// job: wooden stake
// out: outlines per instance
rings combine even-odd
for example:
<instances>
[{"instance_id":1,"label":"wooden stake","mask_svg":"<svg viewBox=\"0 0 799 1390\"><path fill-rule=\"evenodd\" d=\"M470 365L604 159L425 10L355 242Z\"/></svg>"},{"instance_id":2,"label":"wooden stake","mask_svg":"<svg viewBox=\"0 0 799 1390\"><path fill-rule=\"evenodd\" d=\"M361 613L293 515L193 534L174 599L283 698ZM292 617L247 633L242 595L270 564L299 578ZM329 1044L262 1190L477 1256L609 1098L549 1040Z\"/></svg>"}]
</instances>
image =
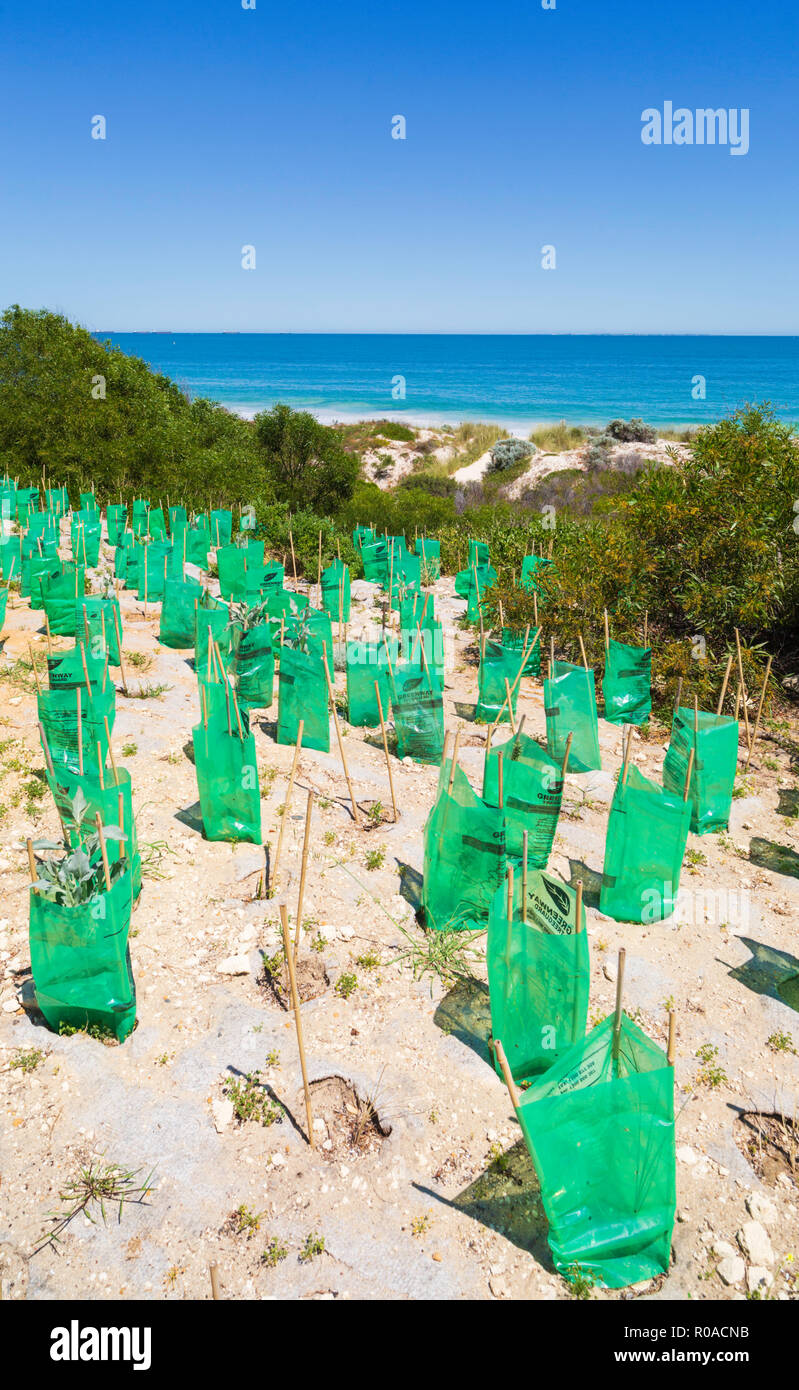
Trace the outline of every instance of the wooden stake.
<instances>
[{"instance_id":1,"label":"wooden stake","mask_svg":"<svg viewBox=\"0 0 799 1390\"><path fill-rule=\"evenodd\" d=\"M515 1110L518 1111L520 1099L520 1092L513 1079L511 1071L505 1055L502 1043L500 1039L494 1039L494 1048L510 1098Z\"/></svg>"},{"instance_id":2,"label":"wooden stake","mask_svg":"<svg viewBox=\"0 0 799 1390\"><path fill-rule=\"evenodd\" d=\"M376 680L374 684L381 728L382 740L387 767L394 822L398 821L398 814L387 738L387 734L378 681Z\"/></svg>"},{"instance_id":3,"label":"wooden stake","mask_svg":"<svg viewBox=\"0 0 799 1390\"><path fill-rule=\"evenodd\" d=\"M612 1053L614 1060L618 1060L620 1045L620 1038L622 1019L622 997L626 951L623 947L619 949L617 971L617 981Z\"/></svg>"},{"instance_id":4,"label":"wooden stake","mask_svg":"<svg viewBox=\"0 0 799 1390\"><path fill-rule=\"evenodd\" d=\"M588 662L582 634L579 631L578 636L583 666L586 669L588 669Z\"/></svg>"},{"instance_id":5,"label":"wooden stake","mask_svg":"<svg viewBox=\"0 0 799 1390\"><path fill-rule=\"evenodd\" d=\"M512 925L513 917L514 878L514 871L512 863L507 865L507 895L506 908L509 925Z\"/></svg>"},{"instance_id":6,"label":"wooden stake","mask_svg":"<svg viewBox=\"0 0 799 1390\"><path fill-rule=\"evenodd\" d=\"M668 1034L667 1061L669 1066L674 1067L676 1047L675 1013L670 1009L668 1017Z\"/></svg>"},{"instance_id":7,"label":"wooden stake","mask_svg":"<svg viewBox=\"0 0 799 1390\"><path fill-rule=\"evenodd\" d=\"M744 771L748 771L752 752L759 730L763 706L772 664L772 657L769 656L759 699L754 727L751 740Z\"/></svg>"},{"instance_id":8,"label":"wooden stake","mask_svg":"<svg viewBox=\"0 0 799 1390\"><path fill-rule=\"evenodd\" d=\"M740 643L739 631L736 627L735 631L738 671L742 695L743 709L745 727L747 746L747 752L751 747L750 728L748 714L748 698L746 686L743 674L741 646Z\"/></svg>"},{"instance_id":9,"label":"wooden stake","mask_svg":"<svg viewBox=\"0 0 799 1390\"><path fill-rule=\"evenodd\" d=\"M623 767L622 781L622 785L626 786L630 762L632 743L632 725L627 728L627 734Z\"/></svg>"},{"instance_id":10,"label":"wooden stake","mask_svg":"<svg viewBox=\"0 0 799 1390\"><path fill-rule=\"evenodd\" d=\"M32 884L36 884L38 877L38 873L36 865L32 839L28 838L26 842L28 857L30 875Z\"/></svg>"},{"instance_id":11,"label":"wooden stake","mask_svg":"<svg viewBox=\"0 0 799 1390\"><path fill-rule=\"evenodd\" d=\"M315 1148L310 1090L308 1080L300 1008L300 1001L297 988L293 954L291 945L286 904L281 903L280 912L284 952L288 969L291 995L303 1082L309 1143L311 1148Z\"/></svg>"},{"instance_id":12,"label":"wooden stake","mask_svg":"<svg viewBox=\"0 0 799 1390\"><path fill-rule=\"evenodd\" d=\"M721 715L722 711L733 660L732 654L729 655L728 661L716 710L717 717Z\"/></svg>"},{"instance_id":13,"label":"wooden stake","mask_svg":"<svg viewBox=\"0 0 799 1390\"><path fill-rule=\"evenodd\" d=\"M497 755L498 794L498 809L504 809L504 782L503 753L500 749Z\"/></svg>"},{"instance_id":14,"label":"wooden stake","mask_svg":"<svg viewBox=\"0 0 799 1390\"><path fill-rule=\"evenodd\" d=\"M695 693L694 698L694 733L697 734L699 730L698 696Z\"/></svg>"},{"instance_id":15,"label":"wooden stake","mask_svg":"<svg viewBox=\"0 0 799 1390\"><path fill-rule=\"evenodd\" d=\"M292 561L293 577L295 584L297 580L296 560L293 542L293 535L291 531L289 533L291 551Z\"/></svg>"},{"instance_id":16,"label":"wooden stake","mask_svg":"<svg viewBox=\"0 0 799 1390\"><path fill-rule=\"evenodd\" d=\"M97 740L96 745L96 754L97 758L100 789L104 791L104 772L102 751L101 742Z\"/></svg>"},{"instance_id":17,"label":"wooden stake","mask_svg":"<svg viewBox=\"0 0 799 1390\"><path fill-rule=\"evenodd\" d=\"M120 627L119 615L115 605L112 610L114 622L116 638L118 647L120 671L122 680L123 690L126 696L128 695L128 687L123 655L122 648L122 637Z\"/></svg>"},{"instance_id":18,"label":"wooden stake","mask_svg":"<svg viewBox=\"0 0 799 1390\"><path fill-rule=\"evenodd\" d=\"M522 911L522 922L526 924L528 911L527 904L528 880L528 831L524 829L523 834L522 879L522 901L521 905Z\"/></svg>"},{"instance_id":19,"label":"wooden stake","mask_svg":"<svg viewBox=\"0 0 799 1390\"><path fill-rule=\"evenodd\" d=\"M120 779L118 770L113 751L111 736L107 715L104 718L104 724L107 742L109 756L116 785L120 785Z\"/></svg>"},{"instance_id":20,"label":"wooden stake","mask_svg":"<svg viewBox=\"0 0 799 1390\"><path fill-rule=\"evenodd\" d=\"M573 732L570 732L567 737L561 769L561 781L563 784L567 772L571 746L573 738Z\"/></svg>"},{"instance_id":21,"label":"wooden stake","mask_svg":"<svg viewBox=\"0 0 799 1390\"><path fill-rule=\"evenodd\" d=\"M582 929L582 914L583 892L583 882L581 878L577 883L576 892L575 917L575 934L578 934Z\"/></svg>"},{"instance_id":22,"label":"wooden stake","mask_svg":"<svg viewBox=\"0 0 799 1390\"><path fill-rule=\"evenodd\" d=\"M100 845L106 889L110 892L111 888L110 868L101 815L97 812L95 818L95 823L97 830Z\"/></svg>"},{"instance_id":23,"label":"wooden stake","mask_svg":"<svg viewBox=\"0 0 799 1390\"><path fill-rule=\"evenodd\" d=\"M209 1270L212 1292L212 1299L217 1300L221 1299L221 1294L219 1281L218 1266L215 1264L210 1264Z\"/></svg>"},{"instance_id":24,"label":"wooden stake","mask_svg":"<svg viewBox=\"0 0 799 1390\"><path fill-rule=\"evenodd\" d=\"M301 936L302 912L310 839L312 816L315 794L313 790L309 790L306 808L306 815L297 908L294 947L294 956L295 964L298 958Z\"/></svg>"},{"instance_id":25,"label":"wooden stake","mask_svg":"<svg viewBox=\"0 0 799 1390\"><path fill-rule=\"evenodd\" d=\"M493 725L489 725L487 731L484 761L482 795L485 799L487 774L492 742Z\"/></svg>"},{"instance_id":26,"label":"wooden stake","mask_svg":"<svg viewBox=\"0 0 799 1390\"><path fill-rule=\"evenodd\" d=\"M643 630L643 647L646 648L648 644L648 610L645 610Z\"/></svg>"},{"instance_id":27,"label":"wooden stake","mask_svg":"<svg viewBox=\"0 0 799 1390\"><path fill-rule=\"evenodd\" d=\"M603 609L604 621L605 645L606 657L606 661L609 648L610 635L609 630L609 621L607 608Z\"/></svg>"},{"instance_id":28,"label":"wooden stake","mask_svg":"<svg viewBox=\"0 0 799 1390\"><path fill-rule=\"evenodd\" d=\"M452 757L448 788L448 794L451 794L455 776L462 726L459 725L456 731Z\"/></svg>"},{"instance_id":29,"label":"wooden stake","mask_svg":"<svg viewBox=\"0 0 799 1390\"><path fill-rule=\"evenodd\" d=\"M516 727L513 713L512 698L510 686L507 676L505 679L506 698L505 703L507 704L510 724L514 738L516 734Z\"/></svg>"},{"instance_id":30,"label":"wooden stake","mask_svg":"<svg viewBox=\"0 0 799 1390\"><path fill-rule=\"evenodd\" d=\"M360 828L361 824L360 816L349 773L335 700L333 688L328 668L327 659L326 643L323 642L323 663L339 750L352 807L353 817L356 825Z\"/></svg>"},{"instance_id":31,"label":"wooden stake","mask_svg":"<svg viewBox=\"0 0 799 1390\"><path fill-rule=\"evenodd\" d=\"M272 873L272 892L274 892L277 882L278 870L282 852L286 823L289 818L290 808L302 742L304 726L304 721L300 720L298 724L298 734L288 782L288 786L282 814L274 865Z\"/></svg>"},{"instance_id":32,"label":"wooden stake","mask_svg":"<svg viewBox=\"0 0 799 1390\"><path fill-rule=\"evenodd\" d=\"M678 677L674 706L673 709L675 713L679 709L683 682L683 677Z\"/></svg>"},{"instance_id":33,"label":"wooden stake","mask_svg":"<svg viewBox=\"0 0 799 1390\"><path fill-rule=\"evenodd\" d=\"M695 750L693 746L690 751L684 785L683 798L683 802L687 802L689 797L690 785L695 755Z\"/></svg>"}]
</instances>

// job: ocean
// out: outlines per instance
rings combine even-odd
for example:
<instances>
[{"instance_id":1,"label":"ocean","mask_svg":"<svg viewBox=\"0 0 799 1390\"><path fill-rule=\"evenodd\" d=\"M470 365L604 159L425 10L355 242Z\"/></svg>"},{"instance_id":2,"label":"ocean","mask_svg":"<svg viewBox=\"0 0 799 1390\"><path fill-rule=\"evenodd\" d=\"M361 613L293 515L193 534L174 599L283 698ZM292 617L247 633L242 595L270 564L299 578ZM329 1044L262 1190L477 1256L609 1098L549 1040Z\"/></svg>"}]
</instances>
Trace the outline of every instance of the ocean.
<instances>
[{"instance_id":1,"label":"ocean","mask_svg":"<svg viewBox=\"0 0 799 1390\"><path fill-rule=\"evenodd\" d=\"M564 419L573 424L604 425L611 418L637 416L654 425L682 427L706 423L747 402L769 400L782 419L799 421L799 337L745 336L434 335L118 333L97 333L172 378L190 397L205 396L247 417L280 401L310 411L325 422L387 417L417 425L488 421L525 434L532 426Z\"/></svg>"}]
</instances>

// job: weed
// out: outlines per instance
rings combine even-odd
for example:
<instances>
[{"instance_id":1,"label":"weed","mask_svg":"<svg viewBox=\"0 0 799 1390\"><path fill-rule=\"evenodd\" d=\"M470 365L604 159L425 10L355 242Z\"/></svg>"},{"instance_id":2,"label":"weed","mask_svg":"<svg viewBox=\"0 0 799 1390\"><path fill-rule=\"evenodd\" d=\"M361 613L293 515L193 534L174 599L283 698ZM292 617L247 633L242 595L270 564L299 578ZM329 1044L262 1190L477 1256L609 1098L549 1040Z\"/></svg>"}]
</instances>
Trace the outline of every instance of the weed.
<instances>
[{"instance_id":1,"label":"weed","mask_svg":"<svg viewBox=\"0 0 799 1390\"><path fill-rule=\"evenodd\" d=\"M371 827L376 827L382 824L384 813L382 802L376 801L369 809L366 814L366 821Z\"/></svg>"},{"instance_id":2,"label":"weed","mask_svg":"<svg viewBox=\"0 0 799 1390\"><path fill-rule=\"evenodd\" d=\"M151 654L134 651L132 652L124 651L123 656L126 666L133 670L144 671L151 669L153 662L153 658Z\"/></svg>"},{"instance_id":3,"label":"weed","mask_svg":"<svg viewBox=\"0 0 799 1390\"><path fill-rule=\"evenodd\" d=\"M280 1243L277 1237L273 1237L268 1244L262 1253L261 1258L261 1262L270 1268L275 1268L283 1260L288 1256L288 1248Z\"/></svg>"},{"instance_id":4,"label":"weed","mask_svg":"<svg viewBox=\"0 0 799 1390\"><path fill-rule=\"evenodd\" d=\"M429 1213L425 1213L412 1219L411 1224L411 1231L413 1236L418 1238L425 1234L431 1228L432 1222Z\"/></svg>"},{"instance_id":5,"label":"weed","mask_svg":"<svg viewBox=\"0 0 799 1390\"><path fill-rule=\"evenodd\" d=\"M377 849L368 850L365 857L365 865L368 870L376 870L382 868L385 861L386 851L384 845Z\"/></svg>"},{"instance_id":6,"label":"weed","mask_svg":"<svg viewBox=\"0 0 799 1390\"><path fill-rule=\"evenodd\" d=\"M700 1046L695 1055L703 1064L697 1074L696 1079L697 1084L704 1085L712 1089L728 1083L728 1078L726 1073L717 1060L719 1053L718 1047L708 1042Z\"/></svg>"},{"instance_id":7,"label":"weed","mask_svg":"<svg viewBox=\"0 0 799 1390\"><path fill-rule=\"evenodd\" d=\"M237 1121L241 1124L254 1120L265 1128L283 1121L283 1108L270 1099L263 1087L260 1072L248 1073L242 1080L233 1077L225 1084L224 1093L232 1103Z\"/></svg>"},{"instance_id":8,"label":"weed","mask_svg":"<svg viewBox=\"0 0 799 1390\"><path fill-rule=\"evenodd\" d=\"M331 846L335 841L336 837L335 832L331 830L327 830L324 834L323 839L325 846Z\"/></svg>"},{"instance_id":9,"label":"weed","mask_svg":"<svg viewBox=\"0 0 799 1390\"><path fill-rule=\"evenodd\" d=\"M705 855L702 851L691 848L685 850L685 861L691 868L708 863Z\"/></svg>"},{"instance_id":10,"label":"weed","mask_svg":"<svg viewBox=\"0 0 799 1390\"><path fill-rule=\"evenodd\" d=\"M304 1245L299 1254L299 1260L304 1263L309 1262L323 1253L325 1249L325 1239L316 1232L311 1232L306 1238Z\"/></svg>"},{"instance_id":11,"label":"weed","mask_svg":"<svg viewBox=\"0 0 799 1390\"><path fill-rule=\"evenodd\" d=\"M797 1050L794 1046L791 1034L778 1031L771 1035L767 1040L766 1045L772 1052L778 1053L782 1052L797 1055Z\"/></svg>"},{"instance_id":12,"label":"weed","mask_svg":"<svg viewBox=\"0 0 799 1390\"><path fill-rule=\"evenodd\" d=\"M161 868L162 862L167 855L171 855L175 853L163 839L152 842L141 842L139 846L143 875L158 880L165 880L168 876Z\"/></svg>"},{"instance_id":13,"label":"weed","mask_svg":"<svg viewBox=\"0 0 799 1390\"><path fill-rule=\"evenodd\" d=\"M41 1050L35 1048L27 1051L23 1050L18 1051L10 1063L11 1069L19 1069L25 1074L32 1073L45 1058L47 1054Z\"/></svg>"},{"instance_id":14,"label":"weed","mask_svg":"<svg viewBox=\"0 0 799 1390\"><path fill-rule=\"evenodd\" d=\"M138 745L133 741L127 741L122 745L121 752L122 756L127 757L132 757L136 755L138 751Z\"/></svg>"},{"instance_id":15,"label":"weed","mask_svg":"<svg viewBox=\"0 0 799 1390\"><path fill-rule=\"evenodd\" d=\"M595 1278L591 1271L582 1269L580 1265L575 1263L568 1267L570 1294L573 1299L584 1301L590 1300L592 1291L595 1286Z\"/></svg>"},{"instance_id":16,"label":"weed","mask_svg":"<svg viewBox=\"0 0 799 1390\"><path fill-rule=\"evenodd\" d=\"M381 963L380 957L374 952L366 952L356 958L355 964L362 969L369 970L379 967Z\"/></svg>"},{"instance_id":17,"label":"weed","mask_svg":"<svg viewBox=\"0 0 799 1390\"><path fill-rule=\"evenodd\" d=\"M272 1049L266 1056L264 1066L272 1068L279 1067L281 1062L280 1053L277 1049Z\"/></svg>"},{"instance_id":18,"label":"weed","mask_svg":"<svg viewBox=\"0 0 799 1390\"><path fill-rule=\"evenodd\" d=\"M76 1177L70 1179L58 1196L64 1207L58 1212L50 1213L48 1219L54 1224L34 1253L51 1244L57 1245L63 1232L76 1216L83 1213L90 1222L95 1223L94 1209L98 1207L104 1223L106 1222L106 1204L118 1204L117 1219L121 1220L124 1205L143 1203L152 1186L153 1169L143 1184L136 1181L140 1170L132 1171L115 1164L103 1164L93 1161L80 1168Z\"/></svg>"},{"instance_id":19,"label":"weed","mask_svg":"<svg viewBox=\"0 0 799 1390\"><path fill-rule=\"evenodd\" d=\"M248 1240L259 1230L262 1217L265 1213L255 1213L249 1205L243 1203L231 1214L230 1222L234 1235L244 1235Z\"/></svg>"},{"instance_id":20,"label":"weed","mask_svg":"<svg viewBox=\"0 0 799 1390\"><path fill-rule=\"evenodd\" d=\"M171 685L164 683L157 683L147 682L139 687L137 690L130 690L128 693L129 698L142 700L160 698L163 694L172 689Z\"/></svg>"},{"instance_id":21,"label":"weed","mask_svg":"<svg viewBox=\"0 0 799 1390\"><path fill-rule=\"evenodd\" d=\"M358 986L357 976L353 973L349 972L341 975L337 981L335 987L335 993L345 1000L349 998Z\"/></svg>"},{"instance_id":22,"label":"weed","mask_svg":"<svg viewBox=\"0 0 799 1390\"><path fill-rule=\"evenodd\" d=\"M321 954L328 944L328 940L320 934L318 934L311 944L310 949L317 953Z\"/></svg>"}]
</instances>

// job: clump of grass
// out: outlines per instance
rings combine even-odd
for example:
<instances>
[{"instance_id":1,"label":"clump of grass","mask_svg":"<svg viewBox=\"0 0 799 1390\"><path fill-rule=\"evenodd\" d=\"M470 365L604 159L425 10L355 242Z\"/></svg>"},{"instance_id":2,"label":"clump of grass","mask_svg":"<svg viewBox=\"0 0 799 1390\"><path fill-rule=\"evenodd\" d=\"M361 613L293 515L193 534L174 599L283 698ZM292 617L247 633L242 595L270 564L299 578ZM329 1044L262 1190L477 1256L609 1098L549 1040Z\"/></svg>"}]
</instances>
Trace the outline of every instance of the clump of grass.
<instances>
[{"instance_id":1,"label":"clump of grass","mask_svg":"<svg viewBox=\"0 0 799 1390\"><path fill-rule=\"evenodd\" d=\"M385 847L381 846L379 848L368 850L365 857L366 868L371 871L380 869L384 866L386 852Z\"/></svg>"},{"instance_id":2,"label":"clump of grass","mask_svg":"<svg viewBox=\"0 0 799 1390\"><path fill-rule=\"evenodd\" d=\"M374 952L366 952L356 958L355 964L362 969L369 970L379 967L381 963L380 957Z\"/></svg>"},{"instance_id":3,"label":"clump of grass","mask_svg":"<svg viewBox=\"0 0 799 1390\"><path fill-rule=\"evenodd\" d=\"M586 436L582 427L568 425L566 421L562 419L558 423L533 430L527 438L539 449L548 453L558 453L577 448L582 444Z\"/></svg>"},{"instance_id":4,"label":"clump of grass","mask_svg":"<svg viewBox=\"0 0 799 1390\"><path fill-rule=\"evenodd\" d=\"M790 1053L797 1056L797 1048L793 1045L792 1034L780 1031L775 1031L767 1040L766 1045L772 1052L779 1053Z\"/></svg>"},{"instance_id":5,"label":"clump of grass","mask_svg":"<svg viewBox=\"0 0 799 1390\"><path fill-rule=\"evenodd\" d=\"M243 1079L232 1078L225 1084L224 1093L233 1104L235 1117L239 1123L255 1122L266 1128L282 1121L284 1113L282 1107L271 1100L264 1089L260 1072L256 1071L246 1075Z\"/></svg>"},{"instance_id":6,"label":"clump of grass","mask_svg":"<svg viewBox=\"0 0 799 1390\"><path fill-rule=\"evenodd\" d=\"M249 1240L259 1230L263 1213L257 1213L248 1205L243 1203L231 1214L230 1224L234 1234L243 1235Z\"/></svg>"},{"instance_id":7,"label":"clump of grass","mask_svg":"<svg viewBox=\"0 0 799 1390\"><path fill-rule=\"evenodd\" d=\"M172 689L171 685L164 683L157 683L147 682L142 685L136 690L131 690L128 692L129 698L142 700L160 698L163 694Z\"/></svg>"},{"instance_id":8,"label":"clump of grass","mask_svg":"<svg viewBox=\"0 0 799 1390\"><path fill-rule=\"evenodd\" d=\"M357 976L351 972L345 972L338 979L335 986L334 991L337 995L345 1000L349 998L358 987L358 983Z\"/></svg>"},{"instance_id":9,"label":"clump of grass","mask_svg":"<svg viewBox=\"0 0 799 1390\"><path fill-rule=\"evenodd\" d=\"M133 670L144 671L151 669L153 662L153 658L151 654L140 652L132 652L124 651L123 658L127 667Z\"/></svg>"},{"instance_id":10,"label":"clump of grass","mask_svg":"<svg viewBox=\"0 0 799 1390\"><path fill-rule=\"evenodd\" d=\"M395 958L395 963L408 961L415 980L420 980L426 975L438 977L446 986L457 979L475 978L472 963L481 959L481 955L470 947L475 935L471 933L467 935L457 930L444 928L440 931L424 931L417 937L400 926L400 930L409 942L409 949Z\"/></svg>"},{"instance_id":11,"label":"clump of grass","mask_svg":"<svg viewBox=\"0 0 799 1390\"><path fill-rule=\"evenodd\" d=\"M592 1271L583 1269L580 1265L575 1263L568 1267L569 1284L571 1297L576 1300L585 1301L591 1299L591 1293L595 1285L595 1279Z\"/></svg>"},{"instance_id":12,"label":"clump of grass","mask_svg":"<svg viewBox=\"0 0 799 1390\"><path fill-rule=\"evenodd\" d=\"M10 1068L22 1070L23 1074L28 1074L34 1072L39 1064L45 1059L46 1053L40 1049L35 1048L28 1050L19 1050L10 1062Z\"/></svg>"},{"instance_id":13,"label":"clump of grass","mask_svg":"<svg viewBox=\"0 0 799 1390\"><path fill-rule=\"evenodd\" d=\"M302 1248L299 1253L299 1260L304 1263L309 1262L323 1253L325 1249L325 1238L314 1232L308 1234Z\"/></svg>"},{"instance_id":14,"label":"clump of grass","mask_svg":"<svg viewBox=\"0 0 799 1390\"><path fill-rule=\"evenodd\" d=\"M288 1248L282 1244L277 1237L273 1237L268 1244L262 1253L261 1258L261 1262L270 1268L275 1268L283 1260L288 1256Z\"/></svg>"},{"instance_id":15,"label":"clump of grass","mask_svg":"<svg viewBox=\"0 0 799 1390\"><path fill-rule=\"evenodd\" d=\"M122 745L121 752L123 757L132 757L136 755L138 751L138 746L136 742L132 741L127 741Z\"/></svg>"},{"instance_id":16,"label":"clump of grass","mask_svg":"<svg viewBox=\"0 0 799 1390\"><path fill-rule=\"evenodd\" d=\"M168 878L162 867L163 861L168 854L174 856L174 852L164 839L152 842L140 842L139 847L143 875L159 880Z\"/></svg>"},{"instance_id":17,"label":"clump of grass","mask_svg":"<svg viewBox=\"0 0 799 1390\"><path fill-rule=\"evenodd\" d=\"M143 1183L137 1181L139 1170L129 1170L117 1164L107 1164L94 1161L80 1167L77 1175L69 1180L59 1195L62 1206L60 1211L49 1214L48 1219L54 1224L34 1253L50 1244L57 1245L63 1232L73 1219L81 1213L95 1225L97 1207L105 1224L107 1218L106 1205L116 1205L119 1222L125 1205L143 1204L152 1186L153 1169Z\"/></svg>"},{"instance_id":18,"label":"clump of grass","mask_svg":"<svg viewBox=\"0 0 799 1390\"><path fill-rule=\"evenodd\" d=\"M696 1083L714 1089L728 1083L728 1077L722 1066L718 1062L719 1050L717 1046L706 1042L700 1046L695 1055L700 1061L702 1065L696 1076Z\"/></svg>"}]
</instances>

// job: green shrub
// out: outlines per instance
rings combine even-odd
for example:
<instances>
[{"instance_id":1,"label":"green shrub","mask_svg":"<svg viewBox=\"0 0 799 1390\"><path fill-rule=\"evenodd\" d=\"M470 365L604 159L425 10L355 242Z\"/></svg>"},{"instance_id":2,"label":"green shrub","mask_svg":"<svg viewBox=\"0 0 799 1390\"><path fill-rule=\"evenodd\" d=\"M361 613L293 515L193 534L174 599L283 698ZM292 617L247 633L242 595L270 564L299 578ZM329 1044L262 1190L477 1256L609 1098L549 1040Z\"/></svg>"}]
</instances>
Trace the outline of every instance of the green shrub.
<instances>
[{"instance_id":1,"label":"green shrub","mask_svg":"<svg viewBox=\"0 0 799 1390\"><path fill-rule=\"evenodd\" d=\"M633 442L654 443L657 437L655 429L645 424L640 418L632 418L628 421L620 419L611 420L606 429L606 434L618 442Z\"/></svg>"},{"instance_id":2,"label":"green shrub","mask_svg":"<svg viewBox=\"0 0 799 1390\"><path fill-rule=\"evenodd\" d=\"M491 458L487 469L488 473L502 472L531 457L534 451L533 446L525 440L510 438L497 441L491 448Z\"/></svg>"}]
</instances>

